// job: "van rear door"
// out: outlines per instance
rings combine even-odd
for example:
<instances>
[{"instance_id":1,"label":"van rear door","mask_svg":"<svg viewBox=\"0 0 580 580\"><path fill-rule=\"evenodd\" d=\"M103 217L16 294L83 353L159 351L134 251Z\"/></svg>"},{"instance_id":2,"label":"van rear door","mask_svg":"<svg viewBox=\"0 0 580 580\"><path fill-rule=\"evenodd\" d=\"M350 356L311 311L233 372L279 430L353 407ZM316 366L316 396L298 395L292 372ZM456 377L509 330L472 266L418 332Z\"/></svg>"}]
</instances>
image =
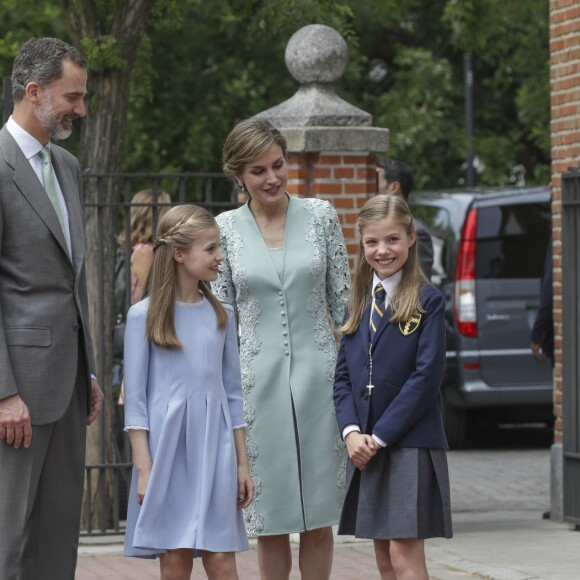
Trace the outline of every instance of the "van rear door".
<instances>
[{"instance_id":1,"label":"van rear door","mask_svg":"<svg viewBox=\"0 0 580 580\"><path fill-rule=\"evenodd\" d=\"M491 387L530 387L550 384L552 379L550 363L539 364L532 358L530 348L530 334L539 304L539 290L546 249L550 237L551 217L548 192L538 194L506 195L501 198L477 200L476 280L477 316L481 371L482 378Z\"/></svg>"}]
</instances>

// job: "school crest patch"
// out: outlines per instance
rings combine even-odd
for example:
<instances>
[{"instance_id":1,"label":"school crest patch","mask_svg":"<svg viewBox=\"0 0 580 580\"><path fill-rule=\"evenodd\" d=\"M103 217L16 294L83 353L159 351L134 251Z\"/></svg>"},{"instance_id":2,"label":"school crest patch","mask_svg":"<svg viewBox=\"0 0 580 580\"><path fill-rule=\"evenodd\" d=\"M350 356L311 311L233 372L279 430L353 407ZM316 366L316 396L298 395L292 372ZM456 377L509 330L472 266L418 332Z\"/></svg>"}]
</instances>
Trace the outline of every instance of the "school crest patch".
<instances>
[{"instance_id":1,"label":"school crest patch","mask_svg":"<svg viewBox=\"0 0 580 580\"><path fill-rule=\"evenodd\" d=\"M417 330L420 324L422 318L422 314L414 314L410 319L405 322L399 322L399 328L402 334L406 336L411 334Z\"/></svg>"}]
</instances>

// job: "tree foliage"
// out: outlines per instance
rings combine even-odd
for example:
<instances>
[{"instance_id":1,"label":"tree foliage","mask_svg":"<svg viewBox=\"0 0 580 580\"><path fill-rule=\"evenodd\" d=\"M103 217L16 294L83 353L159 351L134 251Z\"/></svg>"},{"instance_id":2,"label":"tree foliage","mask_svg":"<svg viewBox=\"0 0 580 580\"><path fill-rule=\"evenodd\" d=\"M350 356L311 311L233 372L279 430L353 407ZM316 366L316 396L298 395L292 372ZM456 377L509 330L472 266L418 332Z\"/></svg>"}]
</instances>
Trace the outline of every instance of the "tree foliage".
<instances>
[{"instance_id":1,"label":"tree foliage","mask_svg":"<svg viewBox=\"0 0 580 580\"><path fill-rule=\"evenodd\" d=\"M339 29L350 45L350 64L337 89L344 98L373 114L374 124L391 129L391 156L407 159L415 169L419 188L449 187L463 183L465 147L463 54L472 53L474 76L475 147L479 184L546 183L549 177L549 90L548 1L488 0L433 2L426 0L346 0L339 2L309 0L300 2L229 0L179 0L179 22L159 21L150 32L151 54L151 91L139 91L132 104L125 160L126 169L219 171L222 140L236 121L259 112L290 97L298 88L284 64L284 51L291 34L301 26L311 22L325 23Z\"/></svg>"},{"instance_id":2,"label":"tree foliage","mask_svg":"<svg viewBox=\"0 0 580 580\"><path fill-rule=\"evenodd\" d=\"M299 88L284 66L284 50L291 35L301 26L314 22L332 25L348 40L351 62L337 89L342 97L373 114L374 124L391 129L391 156L406 159L415 169L419 188L447 187L463 183L465 147L463 53L472 54L474 80L475 148L479 184L544 183L549 180L549 0L447 0L439 3L428 0L217 0L159 0L152 9L157 10L139 44L134 63L126 63L126 39L119 34L119 23L126 15L130 0L101 0L97 2L64 2L64 8L78 17L88 4L95 8L97 29L82 39L82 46L89 57L92 75L118 69L132 81L122 153L112 156L125 170L219 171L222 141L235 122L288 99ZM58 4L53 0L0 0L0 7L7 16L0 25L0 67L6 75L19 45L31 35L52 34L70 39ZM90 109L97 111L101 105L97 94Z\"/></svg>"}]
</instances>

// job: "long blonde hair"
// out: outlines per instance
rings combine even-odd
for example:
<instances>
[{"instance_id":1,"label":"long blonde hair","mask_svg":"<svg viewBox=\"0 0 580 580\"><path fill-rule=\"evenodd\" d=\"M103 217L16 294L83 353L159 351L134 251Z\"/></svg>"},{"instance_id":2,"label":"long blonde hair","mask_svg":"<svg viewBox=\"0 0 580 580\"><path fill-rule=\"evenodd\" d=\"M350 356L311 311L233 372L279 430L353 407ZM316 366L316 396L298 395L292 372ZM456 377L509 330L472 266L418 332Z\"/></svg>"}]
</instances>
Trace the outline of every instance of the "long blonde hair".
<instances>
[{"instance_id":1,"label":"long blonde hair","mask_svg":"<svg viewBox=\"0 0 580 580\"><path fill-rule=\"evenodd\" d=\"M356 223L360 239L359 253L357 257L352 291L347 304L348 310L348 318L339 331L348 335L353 334L358 329L363 313L370 303L373 274L373 270L365 259L362 239L364 228L370 224L388 218L395 223L403 226L407 235L411 236L416 231L413 217L406 202L401 197L393 195L379 195L370 199L360 211ZM402 269L402 277L390 299L389 306L392 310L391 322L404 322L417 312L425 312L420 303L420 291L422 284L427 281L419 266L418 245L416 241L409 249L408 258Z\"/></svg>"},{"instance_id":2,"label":"long blonde hair","mask_svg":"<svg viewBox=\"0 0 580 580\"><path fill-rule=\"evenodd\" d=\"M130 237L131 247L139 243L152 243L154 235L153 228L153 205L155 205L157 212L156 214L158 223L163 216L170 208L171 199L168 193L160 190L157 194L155 204L154 203L152 190L146 189L135 193L131 200L130 215ZM126 238L126 234L124 230L117 236L117 242L121 248L125 248Z\"/></svg>"},{"instance_id":3,"label":"long blonde hair","mask_svg":"<svg viewBox=\"0 0 580 580\"><path fill-rule=\"evenodd\" d=\"M210 228L218 228L216 221L210 212L198 206L190 204L173 207L160 220L156 239L154 245L153 263L145 285L144 296L150 296L150 301L147 318L147 336L152 343L165 348L179 350L184 347L176 335L174 315L177 268L173 253L175 248L185 251L189 250L203 232ZM199 281L199 289L212 305L216 313L219 329L225 328L227 321L227 313L221 302L214 296L207 282Z\"/></svg>"}]
</instances>

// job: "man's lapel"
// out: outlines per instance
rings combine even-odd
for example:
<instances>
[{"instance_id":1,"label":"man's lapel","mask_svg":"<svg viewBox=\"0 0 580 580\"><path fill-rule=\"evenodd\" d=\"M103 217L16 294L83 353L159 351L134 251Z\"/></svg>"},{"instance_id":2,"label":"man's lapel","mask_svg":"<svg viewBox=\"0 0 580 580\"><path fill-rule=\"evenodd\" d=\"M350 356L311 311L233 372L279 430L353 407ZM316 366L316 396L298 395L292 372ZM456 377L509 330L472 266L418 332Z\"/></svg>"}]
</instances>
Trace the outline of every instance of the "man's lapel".
<instances>
[{"instance_id":1,"label":"man's lapel","mask_svg":"<svg viewBox=\"0 0 580 580\"><path fill-rule=\"evenodd\" d=\"M37 176L15 140L5 126L0 130L0 148L8 166L14 170L14 185L28 201L30 205L51 232L67 256L68 251L60 223L50 200Z\"/></svg>"},{"instance_id":2,"label":"man's lapel","mask_svg":"<svg viewBox=\"0 0 580 580\"><path fill-rule=\"evenodd\" d=\"M18 151L14 159L14 182L16 186L51 232L67 256L68 256L68 251L62 229L56 213L48 196L30 164L16 144L14 144Z\"/></svg>"},{"instance_id":3,"label":"man's lapel","mask_svg":"<svg viewBox=\"0 0 580 580\"><path fill-rule=\"evenodd\" d=\"M72 253L72 260L77 276L80 271L84 255L84 250L83 217L76 177L70 166L66 164L61 150L53 146L52 151L53 166L66 203L67 209L69 216L69 227L71 239Z\"/></svg>"}]
</instances>

